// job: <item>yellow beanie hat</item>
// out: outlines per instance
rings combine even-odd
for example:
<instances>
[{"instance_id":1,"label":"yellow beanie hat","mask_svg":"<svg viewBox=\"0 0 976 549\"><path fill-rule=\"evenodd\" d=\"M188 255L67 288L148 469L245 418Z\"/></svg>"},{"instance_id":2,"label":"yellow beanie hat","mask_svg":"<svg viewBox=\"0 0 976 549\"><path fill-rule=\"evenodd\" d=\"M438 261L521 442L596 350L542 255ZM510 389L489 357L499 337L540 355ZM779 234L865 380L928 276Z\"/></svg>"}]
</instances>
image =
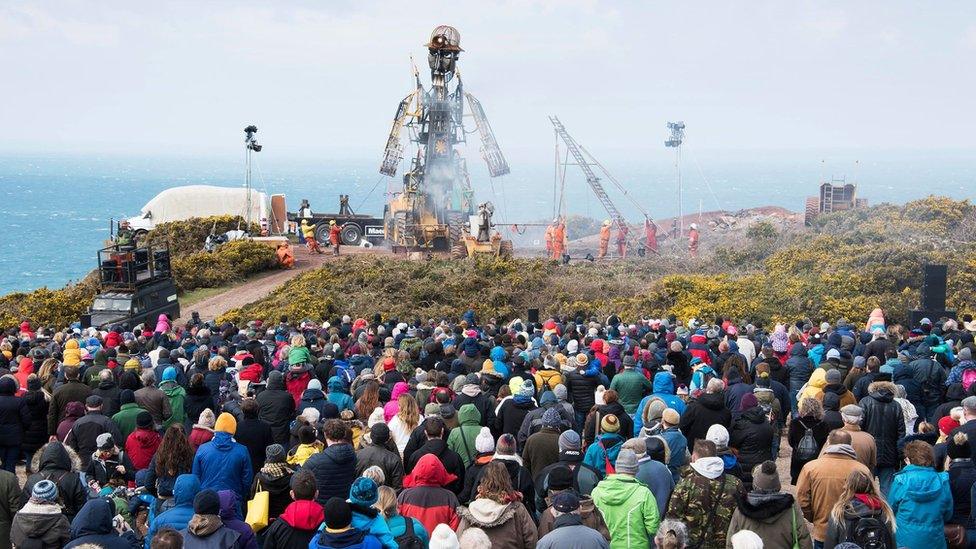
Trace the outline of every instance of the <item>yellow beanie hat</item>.
<instances>
[{"instance_id":1,"label":"yellow beanie hat","mask_svg":"<svg viewBox=\"0 0 976 549\"><path fill-rule=\"evenodd\" d=\"M138 359L134 358L130 358L124 365L124 370L141 370L141 363Z\"/></svg>"},{"instance_id":2,"label":"yellow beanie hat","mask_svg":"<svg viewBox=\"0 0 976 549\"><path fill-rule=\"evenodd\" d=\"M231 413L224 412L219 415L216 421L214 428L215 432L224 432L233 435L236 433L237 423L235 418Z\"/></svg>"}]
</instances>

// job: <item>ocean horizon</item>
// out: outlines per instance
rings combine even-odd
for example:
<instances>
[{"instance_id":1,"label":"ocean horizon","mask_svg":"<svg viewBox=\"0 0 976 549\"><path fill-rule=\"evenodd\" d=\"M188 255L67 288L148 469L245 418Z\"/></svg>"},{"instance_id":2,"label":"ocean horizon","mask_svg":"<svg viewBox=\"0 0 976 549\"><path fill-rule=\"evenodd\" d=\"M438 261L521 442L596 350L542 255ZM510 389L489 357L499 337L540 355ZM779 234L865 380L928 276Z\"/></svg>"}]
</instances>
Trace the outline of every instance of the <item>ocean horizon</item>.
<instances>
[{"instance_id":1,"label":"ocean horizon","mask_svg":"<svg viewBox=\"0 0 976 549\"><path fill-rule=\"evenodd\" d=\"M46 287L55 288L79 279L95 267L96 252L108 236L111 220L137 215L141 207L164 188L196 184L242 187L244 183L243 161L239 155L201 157L8 153L0 155L0 218L6 220L4 238L0 239L0 294ZM858 184L858 195L873 204L883 202L900 203L930 195L945 195L957 199L976 199L976 150L920 151L816 150L804 151L701 151L685 155L682 164L682 212L732 210L771 205L802 212L806 196L815 195L821 179L844 179ZM387 187L398 187L405 163L394 180L378 174L379 158L347 160L286 159L262 153L253 174L253 187L271 194L284 194L291 212L302 199L310 199L313 211L330 212L338 210L338 194L348 194L355 212L381 216ZM468 166L478 201L492 200L496 206L496 222L507 224L546 221L553 213L554 163L511 156L512 174L492 181L477 155L468 151ZM662 151L644 154L609 155L600 159L638 204L656 218L672 217L677 211L673 157ZM565 179L567 211L600 219L606 217L576 166L570 166ZM640 221L639 209L606 180L607 191L627 217Z\"/></svg>"}]
</instances>

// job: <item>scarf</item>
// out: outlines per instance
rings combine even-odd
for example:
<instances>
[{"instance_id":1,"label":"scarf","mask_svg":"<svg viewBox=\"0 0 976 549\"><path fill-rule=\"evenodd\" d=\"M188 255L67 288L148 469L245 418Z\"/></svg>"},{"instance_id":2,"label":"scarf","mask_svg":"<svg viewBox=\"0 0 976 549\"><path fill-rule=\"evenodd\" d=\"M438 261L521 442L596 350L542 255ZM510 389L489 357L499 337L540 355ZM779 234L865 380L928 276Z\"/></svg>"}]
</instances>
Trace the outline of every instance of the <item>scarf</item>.
<instances>
[{"instance_id":1,"label":"scarf","mask_svg":"<svg viewBox=\"0 0 976 549\"><path fill-rule=\"evenodd\" d=\"M288 463L278 462L266 462L260 471L273 480L289 474L293 474L295 471L288 467Z\"/></svg>"},{"instance_id":2,"label":"scarf","mask_svg":"<svg viewBox=\"0 0 976 549\"><path fill-rule=\"evenodd\" d=\"M854 448L849 444L836 444L834 445L828 445L823 452L825 454L836 454L845 455L853 459L856 459L856 454Z\"/></svg>"}]
</instances>

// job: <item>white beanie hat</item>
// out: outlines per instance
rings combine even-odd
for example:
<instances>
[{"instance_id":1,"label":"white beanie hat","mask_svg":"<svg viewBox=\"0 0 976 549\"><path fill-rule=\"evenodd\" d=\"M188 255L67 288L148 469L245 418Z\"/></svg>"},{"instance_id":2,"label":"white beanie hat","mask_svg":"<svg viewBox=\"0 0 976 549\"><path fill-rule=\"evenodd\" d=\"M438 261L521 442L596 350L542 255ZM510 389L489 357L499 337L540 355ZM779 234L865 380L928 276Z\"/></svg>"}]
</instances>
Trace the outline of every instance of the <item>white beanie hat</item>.
<instances>
[{"instance_id":1,"label":"white beanie hat","mask_svg":"<svg viewBox=\"0 0 976 549\"><path fill-rule=\"evenodd\" d=\"M495 441L488 427L482 427L475 441L476 451L479 453L483 453L494 452L495 448Z\"/></svg>"},{"instance_id":2,"label":"white beanie hat","mask_svg":"<svg viewBox=\"0 0 976 549\"><path fill-rule=\"evenodd\" d=\"M731 537L731 545L733 549L763 549L764 545L762 539L756 533L749 530L740 530Z\"/></svg>"},{"instance_id":3,"label":"white beanie hat","mask_svg":"<svg viewBox=\"0 0 976 549\"><path fill-rule=\"evenodd\" d=\"M720 424L715 424L708 428L705 439L712 442L720 449L728 448L729 438L729 433L727 429Z\"/></svg>"},{"instance_id":4,"label":"white beanie hat","mask_svg":"<svg viewBox=\"0 0 976 549\"><path fill-rule=\"evenodd\" d=\"M441 523L436 526L430 536L429 545L429 549L460 549L460 545L456 534L447 524Z\"/></svg>"},{"instance_id":5,"label":"white beanie hat","mask_svg":"<svg viewBox=\"0 0 976 549\"><path fill-rule=\"evenodd\" d=\"M571 340L567 343L566 350L569 355L573 355L577 353L578 349L578 342L575 340Z\"/></svg>"}]
</instances>

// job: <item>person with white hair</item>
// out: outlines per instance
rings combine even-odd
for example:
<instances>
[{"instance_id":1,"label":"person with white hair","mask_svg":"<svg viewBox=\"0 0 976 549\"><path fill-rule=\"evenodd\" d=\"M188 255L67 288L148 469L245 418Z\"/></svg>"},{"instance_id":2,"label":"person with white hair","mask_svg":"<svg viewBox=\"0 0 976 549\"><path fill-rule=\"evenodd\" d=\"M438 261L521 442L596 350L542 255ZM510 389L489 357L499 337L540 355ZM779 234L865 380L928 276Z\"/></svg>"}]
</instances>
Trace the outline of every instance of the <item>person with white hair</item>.
<instances>
[{"instance_id":1,"label":"person with white hair","mask_svg":"<svg viewBox=\"0 0 976 549\"><path fill-rule=\"evenodd\" d=\"M136 404L150 413L157 428L160 428L166 420L172 416L172 411L170 401L166 393L156 387L156 377L155 372L151 369L145 369L140 376L143 387L135 391L134 395Z\"/></svg>"}]
</instances>

